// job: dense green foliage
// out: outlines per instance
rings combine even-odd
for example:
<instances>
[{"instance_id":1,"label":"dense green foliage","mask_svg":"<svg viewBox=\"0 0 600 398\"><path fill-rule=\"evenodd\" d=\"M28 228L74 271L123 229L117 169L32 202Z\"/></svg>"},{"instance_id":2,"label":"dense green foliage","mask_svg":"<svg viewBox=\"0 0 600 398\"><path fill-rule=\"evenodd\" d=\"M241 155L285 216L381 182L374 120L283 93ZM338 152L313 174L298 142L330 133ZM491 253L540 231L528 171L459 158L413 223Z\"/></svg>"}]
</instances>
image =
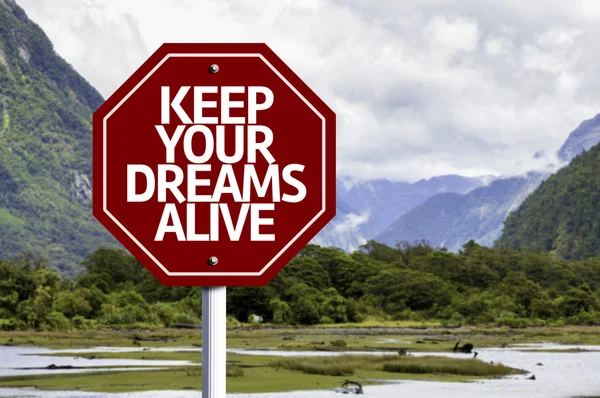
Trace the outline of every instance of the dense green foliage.
<instances>
[{"instance_id":1,"label":"dense green foliage","mask_svg":"<svg viewBox=\"0 0 600 398\"><path fill-rule=\"evenodd\" d=\"M449 325L473 324L519 326L536 325L592 324L600 321L600 258L581 261L563 260L532 250L521 252L508 249L493 249L480 246L471 241L457 254L434 249L423 243L393 248L371 241L360 251L348 254L338 249L308 245L265 287L229 287L227 307L230 322L253 322L257 316L270 323L312 325L363 321L367 318L386 320L436 320ZM164 287L132 257L124 251L100 248L83 263L88 272L75 279L61 279L59 275L48 270L44 262L31 255L0 262L0 318L5 319L4 328L63 329L141 325L172 326L176 323L199 323L201 319L201 287Z\"/></svg>"},{"instance_id":2,"label":"dense green foliage","mask_svg":"<svg viewBox=\"0 0 600 398\"><path fill-rule=\"evenodd\" d=\"M497 241L497 246L516 249L531 248L548 252L557 256L569 259L586 259L600 255L600 213L597 208L600 203L600 144L574 158L570 164L548 178L525 200L517 211L510 214L506 221L502 237Z\"/></svg>"},{"instance_id":3,"label":"dense green foliage","mask_svg":"<svg viewBox=\"0 0 600 398\"><path fill-rule=\"evenodd\" d=\"M115 240L91 217L90 193L91 163L91 114L103 101L101 95L54 52L52 45L41 29L29 20L23 11L12 1L0 1L0 255L4 258L17 256L28 249L46 257L54 269L60 269L63 274L71 274L85 256L102 244L109 244Z\"/></svg>"}]
</instances>

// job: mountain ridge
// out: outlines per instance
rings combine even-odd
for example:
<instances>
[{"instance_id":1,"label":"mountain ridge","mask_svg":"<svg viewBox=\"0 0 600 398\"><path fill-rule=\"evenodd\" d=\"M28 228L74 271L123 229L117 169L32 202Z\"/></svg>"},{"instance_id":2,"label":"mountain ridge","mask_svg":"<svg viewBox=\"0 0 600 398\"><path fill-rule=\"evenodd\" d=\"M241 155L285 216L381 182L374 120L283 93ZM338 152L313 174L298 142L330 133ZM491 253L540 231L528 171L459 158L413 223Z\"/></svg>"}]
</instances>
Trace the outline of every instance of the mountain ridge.
<instances>
[{"instance_id":1,"label":"mountain ridge","mask_svg":"<svg viewBox=\"0 0 600 398\"><path fill-rule=\"evenodd\" d=\"M467 194L447 193L435 195L406 213L384 231L375 237L376 241L392 246L399 242L407 242L412 243L421 239L428 241L434 247L445 247L450 250L456 252L469 240L475 236L478 244L485 245L491 245L500 233L500 229L506 213L518 206L523 199L523 195L533 191L539 180L543 179L544 175L540 173L532 173L526 176L495 180L490 185L474 189Z\"/></svg>"},{"instance_id":2,"label":"mountain ridge","mask_svg":"<svg viewBox=\"0 0 600 398\"><path fill-rule=\"evenodd\" d=\"M589 150L599 142L600 142L600 113L592 118L584 121L574 130L570 133L567 139L558 151L557 155L560 160L568 162L583 152Z\"/></svg>"},{"instance_id":3,"label":"mountain ridge","mask_svg":"<svg viewBox=\"0 0 600 398\"><path fill-rule=\"evenodd\" d=\"M395 221L385 230L377 235L374 239L382 243L393 245L400 241L414 242L423 239L435 247L443 246L453 251L459 251L463 244L472 239L479 244L490 246L500 237L504 221L511 211L517 210L521 204L546 179L550 176L551 172L530 172L522 176L496 179L489 185L459 196L434 196L415 207ZM592 118L582 122L576 129L571 132L557 153L558 158L565 163L600 141L600 113ZM503 192L496 188L503 185L508 189Z\"/></svg>"},{"instance_id":4,"label":"mountain ridge","mask_svg":"<svg viewBox=\"0 0 600 398\"><path fill-rule=\"evenodd\" d=\"M548 178L525 200L518 210L510 214L506 219L503 233L496 245L501 248L511 248L520 250L528 248L544 251L565 259L588 259L600 255L600 214L597 210L600 200L600 144L596 144L589 151L585 150L574 158L570 164Z\"/></svg>"},{"instance_id":5,"label":"mountain ridge","mask_svg":"<svg viewBox=\"0 0 600 398\"><path fill-rule=\"evenodd\" d=\"M347 251L355 250L388 226L396 219L409 210L439 192L456 192L465 193L480 186L487 184L496 177L491 176L475 177L466 177L455 175L442 175L420 180L412 183L406 182L396 182L382 179L372 180L360 180L343 176L337 178L337 215L332 222L319 233L312 242L316 244L339 247Z\"/></svg>"}]
</instances>

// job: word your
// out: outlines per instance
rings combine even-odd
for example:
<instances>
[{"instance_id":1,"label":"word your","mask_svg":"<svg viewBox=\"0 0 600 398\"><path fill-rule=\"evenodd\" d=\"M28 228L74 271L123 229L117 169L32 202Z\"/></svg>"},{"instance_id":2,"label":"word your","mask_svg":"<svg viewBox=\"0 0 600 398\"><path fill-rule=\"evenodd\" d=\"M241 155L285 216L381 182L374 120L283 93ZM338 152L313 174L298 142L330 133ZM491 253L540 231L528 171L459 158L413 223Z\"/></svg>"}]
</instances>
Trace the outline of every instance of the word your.
<instances>
[{"instance_id":1,"label":"word your","mask_svg":"<svg viewBox=\"0 0 600 398\"><path fill-rule=\"evenodd\" d=\"M161 89L161 124L154 126L165 148L165 163L152 166L141 164L127 164L127 202L146 202L152 200L165 204L155 237L155 241L162 241L166 234L173 233L178 241L218 241L221 237L219 226L222 219L229 241L239 241L244 229L249 229L250 241L275 241L275 235L261 232L261 226L273 226L276 220L263 213L275 210L275 204L280 202L299 203L307 196L306 185L292 174L304 172L305 165L293 163L283 166L278 164L270 149L274 139L273 131L267 126L257 124L258 113L267 110L273 105L274 95L268 87L214 86L180 87L172 100L170 87L164 85ZM210 222L200 234L196 216L201 211L208 212ZM191 90L193 94L192 119L181 104ZM231 203L242 203L238 215L233 216L229 205ZM206 116L204 111L210 108L220 108L220 116ZM246 116L231 116L232 108L247 109ZM186 216L183 223L177 204L185 203ZM266 198L270 190L269 203L252 203L255 197ZM171 126L171 110L182 124ZM205 100L205 94L218 95L218 101ZM295 194L282 193L283 188L289 186L295 189ZM138 191L138 178L143 176L144 185L143 191ZM245 95L245 101L231 99L232 94ZM234 145L234 153L225 153L226 146L231 149L231 139ZM257 168L258 161L267 163L266 172L263 164ZM217 178L210 179L218 169ZM182 153L185 159L179 159L177 155ZM261 102L258 95L265 97Z\"/></svg>"}]
</instances>

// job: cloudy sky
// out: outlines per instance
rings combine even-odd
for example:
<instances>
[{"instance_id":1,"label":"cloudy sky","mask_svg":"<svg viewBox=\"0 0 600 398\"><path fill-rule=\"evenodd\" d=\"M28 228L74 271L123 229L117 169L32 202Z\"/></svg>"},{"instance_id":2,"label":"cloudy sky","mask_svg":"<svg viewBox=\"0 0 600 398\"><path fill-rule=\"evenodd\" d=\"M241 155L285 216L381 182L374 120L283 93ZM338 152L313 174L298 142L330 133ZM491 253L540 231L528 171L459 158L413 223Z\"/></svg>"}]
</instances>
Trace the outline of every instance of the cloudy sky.
<instances>
[{"instance_id":1,"label":"cloudy sky","mask_svg":"<svg viewBox=\"0 0 600 398\"><path fill-rule=\"evenodd\" d=\"M441 174L484 175L509 175L546 166L571 130L600 111L600 85L598 39L600 35L600 0L517 0L271 0L255 1L205 0L17 0L31 18L45 30L59 52L107 98L162 42L265 42L334 109L338 118L338 174L364 179L381 178L412 181ZM543 149L548 157L536 161L532 155Z\"/></svg>"}]
</instances>

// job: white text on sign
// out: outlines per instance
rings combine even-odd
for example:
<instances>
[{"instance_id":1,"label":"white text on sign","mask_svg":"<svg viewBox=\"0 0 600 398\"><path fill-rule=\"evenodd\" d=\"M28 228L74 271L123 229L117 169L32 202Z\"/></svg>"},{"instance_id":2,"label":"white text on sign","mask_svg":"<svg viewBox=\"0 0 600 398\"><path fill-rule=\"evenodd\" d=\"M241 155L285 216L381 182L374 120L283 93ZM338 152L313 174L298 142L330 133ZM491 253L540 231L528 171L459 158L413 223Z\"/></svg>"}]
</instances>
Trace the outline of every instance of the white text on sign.
<instances>
[{"instance_id":1,"label":"white text on sign","mask_svg":"<svg viewBox=\"0 0 600 398\"><path fill-rule=\"evenodd\" d=\"M174 233L178 241L218 241L224 238L219 228L222 219L229 241L239 241L244 228L249 228L251 241L275 241L275 234L261 233L261 226L274 225L275 219L267 213L273 211L278 202L299 203L307 196L306 186L291 173L303 173L305 166L297 163L279 165L269 149L273 143L274 137L273 131L267 126L257 124L257 113L268 110L274 103L274 94L269 88L260 86L183 86L178 88L174 96L172 88L164 85L161 89L161 124L154 126L165 148L165 163L153 167L143 164L127 164L127 202L146 202L152 200L165 204L155 237L155 241L162 241L167 233ZM210 225L199 228L196 221L197 211L209 211ZM186 201L186 216L184 220L180 217L176 203L167 202L167 191L180 204ZM189 115L180 105L187 95L193 95L193 114ZM255 166L259 157L268 163L267 172L258 173ZM239 214L235 217L231 214L228 202L242 203ZM181 167L176 155L176 148L182 148L186 161L186 167ZM252 203L253 192L260 198L266 198L269 188L271 193L267 203ZM206 177L213 167L220 167L218 177L215 182ZM230 116L233 108L247 108L246 116ZM136 178L144 176L145 188L140 193L136 189ZM205 109L220 108L220 116L205 116ZM234 154L227 154L225 150L226 142L234 139ZM243 175L235 175L233 166L243 163ZM281 192L287 184L296 190L292 195ZM207 164L215 155L220 164ZM171 109L177 116L179 122L172 122ZM198 194L198 188L208 190L202 194ZM201 153L196 151L197 147L204 148ZM208 100L205 95L214 99Z\"/></svg>"}]
</instances>

